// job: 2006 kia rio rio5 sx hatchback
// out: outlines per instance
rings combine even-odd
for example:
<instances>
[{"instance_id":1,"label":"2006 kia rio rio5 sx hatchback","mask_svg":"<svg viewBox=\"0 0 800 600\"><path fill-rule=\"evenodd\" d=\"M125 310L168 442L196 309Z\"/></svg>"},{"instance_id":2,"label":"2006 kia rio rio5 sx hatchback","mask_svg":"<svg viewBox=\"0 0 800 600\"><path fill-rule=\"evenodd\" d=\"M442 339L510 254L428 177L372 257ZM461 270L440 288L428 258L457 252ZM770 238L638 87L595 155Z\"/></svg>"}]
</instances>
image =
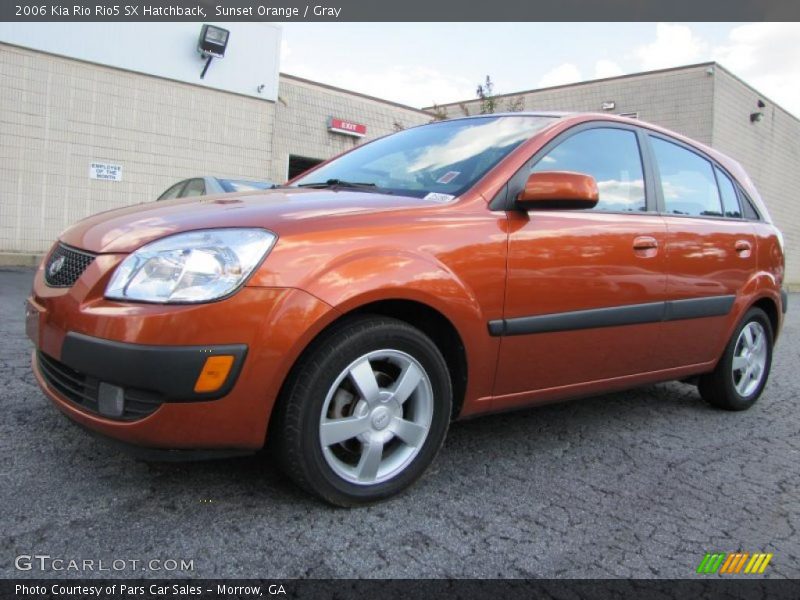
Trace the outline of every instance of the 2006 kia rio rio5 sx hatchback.
<instances>
[{"instance_id":1,"label":"2006 kia rio rio5 sx hatchback","mask_svg":"<svg viewBox=\"0 0 800 600\"><path fill-rule=\"evenodd\" d=\"M351 150L278 189L145 204L95 215L65 230L38 270L27 308L28 333L36 345L33 367L42 389L62 412L88 429L149 450L202 450L204 454L256 451L268 442L286 472L302 487L337 505L354 505L387 497L414 482L433 460L453 419L675 379L696 381L703 399L729 411L750 408L763 391L786 304L782 240L750 179L737 163L709 148L652 125L612 116L514 113L449 120L405 130Z\"/></svg>"}]
</instances>

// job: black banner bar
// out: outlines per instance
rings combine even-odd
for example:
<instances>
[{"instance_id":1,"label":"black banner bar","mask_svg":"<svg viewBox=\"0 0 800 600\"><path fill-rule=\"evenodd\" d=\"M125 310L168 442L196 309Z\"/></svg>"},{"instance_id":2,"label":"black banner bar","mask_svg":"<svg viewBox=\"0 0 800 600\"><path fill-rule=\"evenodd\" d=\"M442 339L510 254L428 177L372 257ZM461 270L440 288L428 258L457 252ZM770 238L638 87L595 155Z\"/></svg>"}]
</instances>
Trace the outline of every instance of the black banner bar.
<instances>
[{"instance_id":1,"label":"black banner bar","mask_svg":"<svg viewBox=\"0 0 800 600\"><path fill-rule=\"evenodd\" d=\"M466 2L462 0L406 0L395 2L385 2L373 0L3 0L0 4L0 21L220 21L397 22L523 22L571 21L596 22L621 21L722 21L731 22L754 21L800 21L800 2L792 0L673 0L668 2L637 0L496 0L490 2Z\"/></svg>"},{"instance_id":2,"label":"black banner bar","mask_svg":"<svg viewBox=\"0 0 800 600\"><path fill-rule=\"evenodd\" d=\"M348 600L353 599L408 600L440 598L451 600L480 600L497 598L503 600L566 599L575 600L609 598L624 600L656 599L661 600L749 600L753 599L796 600L800 595L800 580L754 579L738 576L729 577L706 576L693 580L396 580L143 580L0 580L0 597L5 598L55 598L62 600L97 598L105 600L154 600L195 598L205 600L235 598L243 600L259 598L290 599L327 599Z\"/></svg>"}]
</instances>

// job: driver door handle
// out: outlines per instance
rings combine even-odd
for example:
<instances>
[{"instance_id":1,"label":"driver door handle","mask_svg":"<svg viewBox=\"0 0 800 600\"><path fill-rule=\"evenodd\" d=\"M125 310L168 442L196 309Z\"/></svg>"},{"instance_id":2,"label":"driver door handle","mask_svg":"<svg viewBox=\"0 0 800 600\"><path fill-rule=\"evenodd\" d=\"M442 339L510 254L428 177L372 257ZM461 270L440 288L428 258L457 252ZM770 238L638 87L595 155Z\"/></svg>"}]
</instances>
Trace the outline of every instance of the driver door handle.
<instances>
[{"instance_id":1,"label":"driver door handle","mask_svg":"<svg viewBox=\"0 0 800 600\"><path fill-rule=\"evenodd\" d=\"M633 241L633 249L636 256L643 258L652 258L656 256L658 252L658 243L657 239L651 236L637 236Z\"/></svg>"}]
</instances>

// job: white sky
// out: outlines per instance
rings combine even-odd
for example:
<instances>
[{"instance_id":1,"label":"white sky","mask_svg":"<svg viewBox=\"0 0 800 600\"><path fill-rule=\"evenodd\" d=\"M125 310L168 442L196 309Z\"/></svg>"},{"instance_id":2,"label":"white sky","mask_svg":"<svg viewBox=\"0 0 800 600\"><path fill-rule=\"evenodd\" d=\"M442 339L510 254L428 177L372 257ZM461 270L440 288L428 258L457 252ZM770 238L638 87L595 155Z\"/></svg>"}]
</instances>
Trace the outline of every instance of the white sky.
<instances>
[{"instance_id":1,"label":"white sky","mask_svg":"<svg viewBox=\"0 0 800 600\"><path fill-rule=\"evenodd\" d=\"M420 107L474 98L476 86L489 74L495 84L495 93L506 93L642 71L715 60L793 114L800 117L800 23L398 23L283 23L281 71L413 106Z\"/></svg>"}]
</instances>

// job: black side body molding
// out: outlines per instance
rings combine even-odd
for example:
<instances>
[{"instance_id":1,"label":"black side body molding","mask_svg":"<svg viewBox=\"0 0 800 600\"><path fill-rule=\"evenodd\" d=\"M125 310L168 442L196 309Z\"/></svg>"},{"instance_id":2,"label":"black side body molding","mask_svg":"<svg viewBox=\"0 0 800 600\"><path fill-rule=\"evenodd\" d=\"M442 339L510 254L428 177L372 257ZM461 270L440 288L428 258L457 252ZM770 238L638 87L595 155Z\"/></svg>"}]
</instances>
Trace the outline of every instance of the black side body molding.
<instances>
[{"instance_id":1,"label":"black side body molding","mask_svg":"<svg viewBox=\"0 0 800 600\"><path fill-rule=\"evenodd\" d=\"M718 296L620 306L514 318L493 320L488 323L489 334L494 337L531 334L629 325L720 316L728 315L735 300L735 295Z\"/></svg>"}]
</instances>

